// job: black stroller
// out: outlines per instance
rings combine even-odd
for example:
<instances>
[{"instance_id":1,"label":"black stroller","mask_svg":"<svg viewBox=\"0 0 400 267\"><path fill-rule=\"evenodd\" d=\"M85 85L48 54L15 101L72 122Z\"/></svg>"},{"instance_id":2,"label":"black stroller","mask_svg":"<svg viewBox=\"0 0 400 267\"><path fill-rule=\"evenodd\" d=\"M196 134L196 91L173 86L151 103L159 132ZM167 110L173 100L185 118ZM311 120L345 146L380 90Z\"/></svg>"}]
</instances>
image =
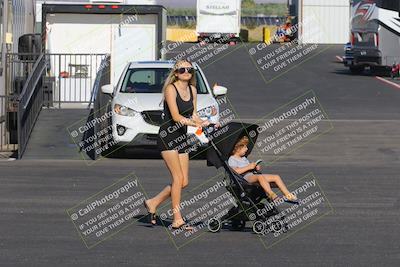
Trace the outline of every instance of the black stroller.
<instances>
[{"instance_id":1,"label":"black stroller","mask_svg":"<svg viewBox=\"0 0 400 267\"><path fill-rule=\"evenodd\" d=\"M287 228L283 217L276 206L266 195L262 187L256 184L250 184L241 175L236 172L229 166L227 161L237 141L245 135L249 138L248 150L246 156L251 152L258 136L257 129L259 125L244 123L232 122L225 125L216 131L213 125L203 131L209 140L209 148L207 151L207 166L214 166L218 169L222 166L225 170L225 174L224 181L227 189L234 197L236 201L235 205L228 212L228 213L219 219L213 218L208 221L208 229L212 232L218 232L223 226L238 231L243 230L247 221L253 221L253 231L258 234L265 234L271 232L286 232ZM222 135L213 135L218 131L227 131Z\"/></svg>"}]
</instances>

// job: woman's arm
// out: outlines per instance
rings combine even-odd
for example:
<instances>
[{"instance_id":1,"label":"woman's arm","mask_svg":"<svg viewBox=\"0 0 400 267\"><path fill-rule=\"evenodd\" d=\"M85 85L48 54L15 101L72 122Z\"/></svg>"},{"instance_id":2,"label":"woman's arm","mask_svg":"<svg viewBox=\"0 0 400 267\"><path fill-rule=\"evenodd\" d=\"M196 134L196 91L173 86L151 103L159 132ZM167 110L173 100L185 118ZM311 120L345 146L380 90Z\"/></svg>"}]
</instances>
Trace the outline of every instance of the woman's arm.
<instances>
[{"instance_id":1,"label":"woman's arm","mask_svg":"<svg viewBox=\"0 0 400 267\"><path fill-rule=\"evenodd\" d=\"M166 87L165 92L165 98L173 120L177 122L181 123L185 125L197 127L199 126L199 123L192 119L187 118L183 116L179 113L179 110L176 101L177 93L174 89L172 84L171 86L171 84Z\"/></svg>"}]
</instances>

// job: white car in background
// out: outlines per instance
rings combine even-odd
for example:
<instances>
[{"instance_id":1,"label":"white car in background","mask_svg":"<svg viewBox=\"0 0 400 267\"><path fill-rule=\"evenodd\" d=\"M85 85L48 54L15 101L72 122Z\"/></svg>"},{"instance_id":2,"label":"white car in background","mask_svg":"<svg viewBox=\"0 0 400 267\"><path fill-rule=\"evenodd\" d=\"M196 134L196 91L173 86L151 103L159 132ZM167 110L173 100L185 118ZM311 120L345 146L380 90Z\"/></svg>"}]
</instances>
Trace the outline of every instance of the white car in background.
<instances>
[{"instance_id":1,"label":"white car in background","mask_svg":"<svg viewBox=\"0 0 400 267\"><path fill-rule=\"evenodd\" d=\"M165 80L173 67L174 62L170 61L147 61L143 62L132 62L127 65L122 74L116 87L109 84L101 87L102 92L112 96L111 106L112 116L112 135L115 143L119 146L153 146L157 144L157 137L160 126L162 122L163 104L162 99L162 88ZM203 72L197 64L193 63L194 68L197 81L197 107L199 116L203 119L208 119L213 122L219 122L219 107L215 97L227 94L227 88L220 86L215 86L211 89Z\"/></svg>"}]
</instances>

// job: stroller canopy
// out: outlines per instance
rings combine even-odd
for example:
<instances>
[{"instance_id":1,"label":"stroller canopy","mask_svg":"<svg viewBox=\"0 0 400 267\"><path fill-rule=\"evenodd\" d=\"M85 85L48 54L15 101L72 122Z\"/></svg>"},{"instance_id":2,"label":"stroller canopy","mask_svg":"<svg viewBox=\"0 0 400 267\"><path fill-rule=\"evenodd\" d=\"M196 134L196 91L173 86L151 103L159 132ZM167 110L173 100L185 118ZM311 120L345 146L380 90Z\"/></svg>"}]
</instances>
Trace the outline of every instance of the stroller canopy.
<instances>
[{"instance_id":1,"label":"stroller canopy","mask_svg":"<svg viewBox=\"0 0 400 267\"><path fill-rule=\"evenodd\" d=\"M257 132L258 125L245 123L235 122L230 122L219 129L212 134L213 137L211 141L215 144L217 148L221 154L221 158L209 142L207 153L207 166L215 166L217 169L222 166L223 162L227 160L230 156L233 149L238 140L244 136L247 136L249 139L248 150L245 156L251 153L258 136L258 130ZM222 134L217 134L219 132Z\"/></svg>"}]
</instances>

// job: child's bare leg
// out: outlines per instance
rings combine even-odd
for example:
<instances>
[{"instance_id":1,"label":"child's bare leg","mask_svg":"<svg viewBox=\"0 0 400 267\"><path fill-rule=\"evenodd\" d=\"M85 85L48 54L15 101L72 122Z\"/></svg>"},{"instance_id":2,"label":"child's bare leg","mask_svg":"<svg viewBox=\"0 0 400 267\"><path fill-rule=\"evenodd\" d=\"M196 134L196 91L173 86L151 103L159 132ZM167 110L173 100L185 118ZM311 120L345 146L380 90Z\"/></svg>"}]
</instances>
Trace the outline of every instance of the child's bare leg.
<instances>
[{"instance_id":1,"label":"child's bare leg","mask_svg":"<svg viewBox=\"0 0 400 267\"><path fill-rule=\"evenodd\" d=\"M290 199L295 199L295 197L294 195L290 193L285 184L279 175L265 174L264 173L265 180L267 180L269 182L274 182L278 187L284 195Z\"/></svg>"},{"instance_id":2,"label":"child's bare leg","mask_svg":"<svg viewBox=\"0 0 400 267\"><path fill-rule=\"evenodd\" d=\"M271 199L275 199L277 196L272 190L270 185L266 178L262 176L264 175L253 175L248 177L247 176L246 180L251 183L259 183L266 193Z\"/></svg>"}]
</instances>

